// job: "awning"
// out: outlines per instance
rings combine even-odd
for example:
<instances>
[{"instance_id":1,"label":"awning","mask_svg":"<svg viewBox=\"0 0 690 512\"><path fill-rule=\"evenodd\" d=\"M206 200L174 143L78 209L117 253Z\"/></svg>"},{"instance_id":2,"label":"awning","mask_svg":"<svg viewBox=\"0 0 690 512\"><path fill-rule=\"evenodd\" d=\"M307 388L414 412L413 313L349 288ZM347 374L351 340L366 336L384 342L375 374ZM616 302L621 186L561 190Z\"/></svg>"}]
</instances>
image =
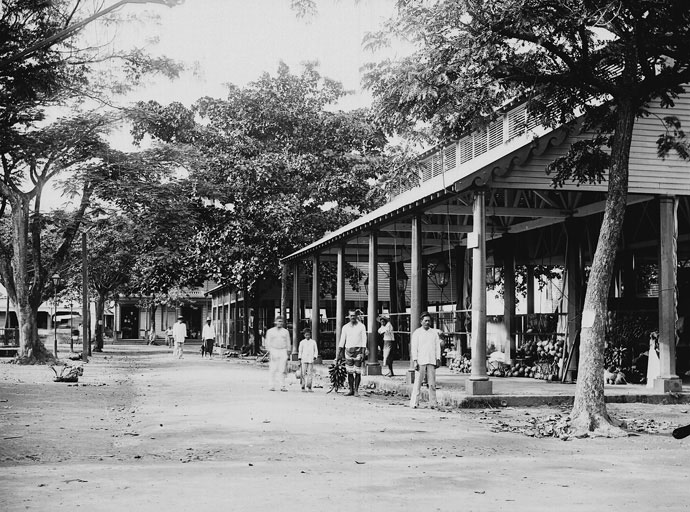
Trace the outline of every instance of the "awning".
<instances>
[{"instance_id":1,"label":"awning","mask_svg":"<svg viewBox=\"0 0 690 512\"><path fill-rule=\"evenodd\" d=\"M72 313L74 314L59 314L54 317L58 321L74 318L81 318L81 315L76 313Z\"/></svg>"}]
</instances>

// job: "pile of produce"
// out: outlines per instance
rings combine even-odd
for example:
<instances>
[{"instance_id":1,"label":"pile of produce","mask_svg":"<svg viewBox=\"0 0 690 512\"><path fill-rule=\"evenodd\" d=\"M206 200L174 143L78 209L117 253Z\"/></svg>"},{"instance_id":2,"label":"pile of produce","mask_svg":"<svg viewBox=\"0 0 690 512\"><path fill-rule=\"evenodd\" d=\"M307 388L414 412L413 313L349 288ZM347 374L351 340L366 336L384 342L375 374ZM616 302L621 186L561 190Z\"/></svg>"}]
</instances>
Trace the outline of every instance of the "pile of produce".
<instances>
[{"instance_id":1,"label":"pile of produce","mask_svg":"<svg viewBox=\"0 0 690 512\"><path fill-rule=\"evenodd\" d=\"M331 387L328 392L334 391L337 393L340 389L345 387L345 382L347 378L347 372L344 361L340 360L336 360L334 363L329 366L328 370Z\"/></svg>"},{"instance_id":2,"label":"pile of produce","mask_svg":"<svg viewBox=\"0 0 690 512\"><path fill-rule=\"evenodd\" d=\"M451 352L447 357L450 362L449 369L456 372L461 373L471 373L471 359L467 355L457 358L455 352L452 353L452 359L450 356Z\"/></svg>"},{"instance_id":3,"label":"pile of produce","mask_svg":"<svg viewBox=\"0 0 690 512\"><path fill-rule=\"evenodd\" d=\"M558 381L561 366L565 364L564 339L560 338L555 340L551 339L540 340L536 339L530 340L519 347L516 352L517 362L510 367L502 364L489 370L489 376L496 377L524 377L552 381Z\"/></svg>"}]
</instances>

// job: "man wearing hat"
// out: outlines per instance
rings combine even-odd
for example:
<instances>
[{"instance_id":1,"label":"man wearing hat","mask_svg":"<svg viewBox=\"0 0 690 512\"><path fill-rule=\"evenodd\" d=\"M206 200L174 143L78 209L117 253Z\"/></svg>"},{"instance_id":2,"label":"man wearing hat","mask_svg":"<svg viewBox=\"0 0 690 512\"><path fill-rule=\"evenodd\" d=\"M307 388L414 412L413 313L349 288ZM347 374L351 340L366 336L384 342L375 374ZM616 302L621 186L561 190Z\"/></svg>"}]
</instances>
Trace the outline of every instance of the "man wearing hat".
<instances>
[{"instance_id":1,"label":"man wearing hat","mask_svg":"<svg viewBox=\"0 0 690 512\"><path fill-rule=\"evenodd\" d=\"M208 354L211 359L213 355L213 353L216 335L215 327L213 326L211 317L207 317L206 323L203 327L202 332L202 341L204 349L202 353L203 358L204 352Z\"/></svg>"},{"instance_id":2,"label":"man wearing hat","mask_svg":"<svg viewBox=\"0 0 690 512\"><path fill-rule=\"evenodd\" d=\"M187 336L187 330L186 325L184 322L184 317L179 315L177 321L173 327L173 333L174 347L173 356L177 356L180 360L183 356L184 343Z\"/></svg>"}]
</instances>

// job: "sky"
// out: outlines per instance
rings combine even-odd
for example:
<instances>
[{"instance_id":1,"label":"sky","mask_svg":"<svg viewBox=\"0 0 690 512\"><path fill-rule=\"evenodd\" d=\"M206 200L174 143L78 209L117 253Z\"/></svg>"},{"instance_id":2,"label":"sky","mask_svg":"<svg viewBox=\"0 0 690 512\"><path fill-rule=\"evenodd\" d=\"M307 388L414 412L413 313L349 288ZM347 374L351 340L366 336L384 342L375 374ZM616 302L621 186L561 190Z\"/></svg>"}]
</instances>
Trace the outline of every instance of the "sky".
<instances>
[{"instance_id":1,"label":"sky","mask_svg":"<svg viewBox=\"0 0 690 512\"><path fill-rule=\"evenodd\" d=\"M226 82L241 86L256 79L264 72L275 73L281 60L297 73L302 62L318 61L321 74L344 84L353 94L341 100L337 107L347 110L371 104L371 97L361 86L361 66L388 56L394 57L399 50L393 49L377 54L363 48L362 41L367 33L375 30L394 13L395 0L317 0L318 14L308 19L300 19L290 7L290 0L186 0L173 8L154 4L128 4L117 10L118 23L95 22L87 29L86 38L112 42L115 48L124 49L135 47L143 48L152 55L163 55L186 64L188 70L177 80L151 79L142 87L117 100L121 103L152 99L164 104L175 101L189 105L202 96L224 97ZM112 134L111 143L119 150L134 150L128 131L122 130ZM56 190L45 190L44 206L48 209L70 205ZM103 6L112 5L116 0L104 0Z\"/></svg>"},{"instance_id":2,"label":"sky","mask_svg":"<svg viewBox=\"0 0 690 512\"><path fill-rule=\"evenodd\" d=\"M376 59L375 55L362 48L362 39L367 32L375 30L393 12L394 0L318 0L318 15L308 20L299 19L290 7L290 0L186 0L183 4L172 8L154 5L128 5L122 8L122 14L143 19L149 13L160 16L157 22L133 20L130 27L119 27L122 45L139 39L141 45L148 39L159 38L158 44L147 46L150 53L161 53L197 68L196 77L189 73L182 79L174 82L160 82L137 93L137 100L154 96L161 102L174 100L190 103L202 95L220 96L224 94L224 83L243 85L257 78L265 71L274 72L281 60L296 70L304 61L318 61L323 74L344 84L346 88L360 93L345 108L365 104L369 101L367 95L361 96L361 66Z\"/></svg>"}]
</instances>

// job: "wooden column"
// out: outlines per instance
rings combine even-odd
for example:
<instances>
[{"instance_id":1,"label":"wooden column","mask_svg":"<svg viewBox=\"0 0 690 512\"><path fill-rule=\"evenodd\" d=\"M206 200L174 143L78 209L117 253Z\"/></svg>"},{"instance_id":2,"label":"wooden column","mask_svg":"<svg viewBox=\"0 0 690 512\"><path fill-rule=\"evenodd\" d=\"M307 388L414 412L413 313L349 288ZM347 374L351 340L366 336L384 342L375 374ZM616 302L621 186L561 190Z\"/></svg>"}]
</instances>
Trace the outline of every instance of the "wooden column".
<instances>
[{"instance_id":1,"label":"wooden column","mask_svg":"<svg viewBox=\"0 0 690 512\"><path fill-rule=\"evenodd\" d=\"M660 197L660 233L659 256L659 293L658 297L659 317L659 342L660 376L654 382L654 391L665 392L682 392L682 382L676 374L676 347L677 297L677 234L678 230L677 217L677 199L673 197Z\"/></svg>"},{"instance_id":2,"label":"wooden column","mask_svg":"<svg viewBox=\"0 0 690 512\"><path fill-rule=\"evenodd\" d=\"M250 329L249 320L249 305L248 298L249 294L247 285L245 280L243 285L242 294L243 319L243 344L245 347L249 345L249 334ZM257 346L255 339L255 347Z\"/></svg>"},{"instance_id":3,"label":"wooden column","mask_svg":"<svg viewBox=\"0 0 690 512\"><path fill-rule=\"evenodd\" d=\"M535 297L535 293L534 266L527 264L527 281L526 285L527 291L527 314L534 314L535 310L535 306L534 301Z\"/></svg>"},{"instance_id":4,"label":"wooden column","mask_svg":"<svg viewBox=\"0 0 690 512\"><path fill-rule=\"evenodd\" d=\"M280 314L283 318L286 326L287 326L287 318L288 296L288 284L289 272L288 267L286 263L281 263L281 289L280 310Z\"/></svg>"},{"instance_id":5,"label":"wooden column","mask_svg":"<svg viewBox=\"0 0 690 512\"><path fill-rule=\"evenodd\" d=\"M471 243L467 245L473 249L472 276L472 370L466 384L466 392L471 395L487 395L492 394L492 384L489 380L487 373L486 362L486 259L485 232L485 194L482 190L475 192L473 203L473 230Z\"/></svg>"},{"instance_id":6,"label":"wooden column","mask_svg":"<svg viewBox=\"0 0 690 512\"><path fill-rule=\"evenodd\" d=\"M462 246L455 247L455 266L456 270L455 277L455 294L456 310L463 310L466 308L465 303L464 289L466 276L465 277L466 257L466 247ZM467 336L463 334L456 341L456 349L460 355L466 353L468 348ZM455 331L461 332L465 331L464 313L456 312L455 325Z\"/></svg>"},{"instance_id":7,"label":"wooden column","mask_svg":"<svg viewBox=\"0 0 690 512\"><path fill-rule=\"evenodd\" d=\"M345 317L346 313L345 308L345 246L343 245L338 248L337 257L336 296L336 322L335 329L336 351L336 358L342 332L342 328L345 323Z\"/></svg>"},{"instance_id":8,"label":"wooden column","mask_svg":"<svg viewBox=\"0 0 690 512\"><path fill-rule=\"evenodd\" d=\"M422 224L421 215L415 214L412 219L411 238L411 261L410 284L411 301L410 304L410 333L413 333L420 324L420 318L425 306L423 303L423 292L422 288L424 284L422 265ZM412 382L414 378L414 371L412 357L410 357L410 368L407 379L408 383ZM411 353L411 337L410 339L410 355Z\"/></svg>"},{"instance_id":9,"label":"wooden column","mask_svg":"<svg viewBox=\"0 0 690 512\"><path fill-rule=\"evenodd\" d=\"M501 245L504 273L504 326L506 330L507 341L507 357L512 361L516 355L515 322L515 263L514 242L513 235L507 234L502 236Z\"/></svg>"},{"instance_id":10,"label":"wooden column","mask_svg":"<svg viewBox=\"0 0 690 512\"><path fill-rule=\"evenodd\" d=\"M564 382L574 382L577 374L579 347L576 346L580 332L584 292L583 269L581 252L582 234L582 223L573 218L568 218L565 222L567 245L565 260L567 287L567 338L566 343L567 349L566 353L569 363L565 371Z\"/></svg>"},{"instance_id":11,"label":"wooden column","mask_svg":"<svg viewBox=\"0 0 690 512\"><path fill-rule=\"evenodd\" d=\"M312 337L320 348L320 338L319 334L320 322L320 276L319 267L320 259L318 253L313 256L312 290L312 305L311 323Z\"/></svg>"},{"instance_id":12,"label":"wooden column","mask_svg":"<svg viewBox=\"0 0 690 512\"><path fill-rule=\"evenodd\" d=\"M293 361L297 360L298 352L298 346L300 338L299 330L300 332L301 304L301 294L299 265L299 261L296 261L293 265L293 295L291 313L291 321L293 326L292 339L293 344L291 358Z\"/></svg>"},{"instance_id":13,"label":"wooden column","mask_svg":"<svg viewBox=\"0 0 690 512\"><path fill-rule=\"evenodd\" d=\"M381 366L378 360L377 347L377 341L378 293L378 234L372 230L369 237L368 281L369 279L368 290L367 325L368 347L368 356L366 366L366 375L381 375Z\"/></svg>"}]
</instances>

